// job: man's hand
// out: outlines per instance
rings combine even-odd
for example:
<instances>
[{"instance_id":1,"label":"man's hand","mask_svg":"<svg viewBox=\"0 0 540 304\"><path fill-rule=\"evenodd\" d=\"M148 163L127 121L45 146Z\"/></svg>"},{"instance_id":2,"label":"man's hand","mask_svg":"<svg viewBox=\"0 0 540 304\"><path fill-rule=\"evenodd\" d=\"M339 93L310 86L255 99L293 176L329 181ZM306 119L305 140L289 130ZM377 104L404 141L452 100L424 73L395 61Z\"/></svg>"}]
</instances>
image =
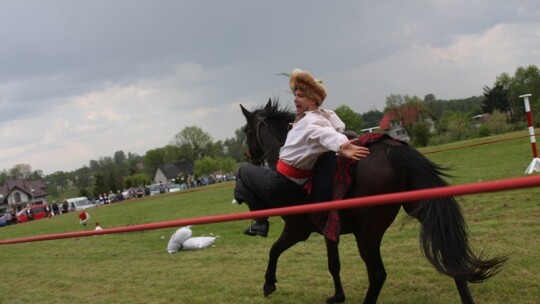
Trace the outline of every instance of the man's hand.
<instances>
[{"instance_id":1,"label":"man's hand","mask_svg":"<svg viewBox=\"0 0 540 304\"><path fill-rule=\"evenodd\" d=\"M368 156L370 153L368 148L361 146L354 145L353 142L357 139L353 139L342 144L338 150L338 155L356 160L360 160Z\"/></svg>"}]
</instances>

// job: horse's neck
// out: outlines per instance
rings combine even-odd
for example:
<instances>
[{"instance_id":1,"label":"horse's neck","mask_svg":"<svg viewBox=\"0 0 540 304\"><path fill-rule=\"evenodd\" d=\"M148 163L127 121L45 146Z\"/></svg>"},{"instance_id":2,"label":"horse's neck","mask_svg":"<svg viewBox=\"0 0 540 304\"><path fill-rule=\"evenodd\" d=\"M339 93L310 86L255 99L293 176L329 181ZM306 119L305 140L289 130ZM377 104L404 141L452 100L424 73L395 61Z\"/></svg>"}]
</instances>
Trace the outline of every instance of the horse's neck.
<instances>
[{"instance_id":1,"label":"horse's neck","mask_svg":"<svg viewBox=\"0 0 540 304\"><path fill-rule=\"evenodd\" d=\"M265 158L265 159L269 167L275 168L279 159L279 156L282 145L283 147L284 142L280 142L276 141L269 151L266 152L268 153Z\"/></svg>"},{"instance_id":2,"label":"horse's neck","mask_svg":"<svg viewBox=\"0 0 540 304\"><path fill-rule=\"evenodd\" d=\"M277 166L278 161L281 148L285 143L287 134L286 135L286 131L285 134L280 134L272 133L273 137L268 139L268 142L272 143L273 141L273 144L268 144L269 149L265 152L267 153L265 159L269 167L274 168ZM274 129L274 131L279 130L284 130L288 128L284 127L282 128L278 128ZM287 126L289 126L289 123L287 123Z\"/></svg>"}]
</instances>

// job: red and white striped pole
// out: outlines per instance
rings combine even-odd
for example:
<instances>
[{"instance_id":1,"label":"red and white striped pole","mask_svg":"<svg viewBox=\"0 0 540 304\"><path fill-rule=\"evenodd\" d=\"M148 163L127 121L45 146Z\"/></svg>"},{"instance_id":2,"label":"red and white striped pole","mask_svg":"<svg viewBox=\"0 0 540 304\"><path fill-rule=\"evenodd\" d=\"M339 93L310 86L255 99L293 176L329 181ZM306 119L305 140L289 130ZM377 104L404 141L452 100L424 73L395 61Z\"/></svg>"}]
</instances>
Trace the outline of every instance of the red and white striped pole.
<instances>
[{"instance_id":1,"label":"red and white striped pole","mask_svg":"<svg viewBox=\"0 0 540 304\"><path fill-rule=\"evenodd\" d=\"M540 160L538 157L534 127L530 106L528 98L533 95L531 94L520 95L519 97L524 99L525 110L527 119L531 145L533 154L533 159L532 161L524 173L530 174L534 172L540 172Z\"/></svg>"}]
</instances>

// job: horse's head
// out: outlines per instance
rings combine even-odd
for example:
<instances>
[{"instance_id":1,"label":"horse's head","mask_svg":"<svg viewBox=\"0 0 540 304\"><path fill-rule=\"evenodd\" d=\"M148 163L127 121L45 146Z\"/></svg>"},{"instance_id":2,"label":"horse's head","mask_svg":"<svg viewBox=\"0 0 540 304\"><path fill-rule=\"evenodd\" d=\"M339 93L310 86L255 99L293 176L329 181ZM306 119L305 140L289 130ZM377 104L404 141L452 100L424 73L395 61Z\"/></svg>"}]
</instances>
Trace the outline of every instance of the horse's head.
<instances>
[{"instance_id":1,"label":"horse's head","mask_svg":"<svg viewBox=\"0 0 540 304\"><path fill-rule=\"evenodd\" d=\"M245 117L246 117L247 123L242 129L242 130L246 136L246 144L249 150L245 152L246 157L249 163L259 166L263 165L264 161L264 153L258 143L256 132L256 127L258 123L259 118L254 114L245 109L241 104L240 106Z\"/></svg>"},{"instance_id":2,"label":"horse's head","mask_svg":"<svg viewBox=\"0 0 540 304\"><path fill-rule=\"evenodd\" d=\"M247 157L249 162L256 165L261 165L266 161L271 167L276 165L279 155L279 149L285 141L289 123L294 119L294 113L280 108L278 102L272 102L270 99L267 104L262 108L250 112L241 105L240 106L247 123L242 129L246 136L246 144L248 147Z\"/></svg>"}]
</instances>

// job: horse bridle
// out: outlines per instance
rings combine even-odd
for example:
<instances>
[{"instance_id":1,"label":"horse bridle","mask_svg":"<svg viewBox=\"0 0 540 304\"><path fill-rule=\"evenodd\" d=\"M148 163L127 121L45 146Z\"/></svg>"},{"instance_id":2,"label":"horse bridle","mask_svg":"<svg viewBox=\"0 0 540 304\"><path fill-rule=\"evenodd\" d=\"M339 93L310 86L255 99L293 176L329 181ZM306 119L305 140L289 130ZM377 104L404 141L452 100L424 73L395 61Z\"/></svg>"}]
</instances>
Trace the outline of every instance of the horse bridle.
<instances>
[{"instance_id":1,"label":"horse bridle","mask_svg":"<svg viewBox=\"0 0 540 304\"><path fill-rule=\"evenodd\" d=\"M266 158L269 154L273 152L277 149L281 147L282 145L278 143L277 145L265 152L264 151L260 136L260 132L261 126L262 125L266 126L269 131L277 138L277 136L273 130L268 124L264 118L257 115L257 122L255 130L255 138L258 146L261 151L263 151L263 155L258 159L254 159L252 158L251 151L247 151L250 152L248 156L248 161L253 164L257 164L261 166L263 165Z\"/></svg>"}]
</instances>

